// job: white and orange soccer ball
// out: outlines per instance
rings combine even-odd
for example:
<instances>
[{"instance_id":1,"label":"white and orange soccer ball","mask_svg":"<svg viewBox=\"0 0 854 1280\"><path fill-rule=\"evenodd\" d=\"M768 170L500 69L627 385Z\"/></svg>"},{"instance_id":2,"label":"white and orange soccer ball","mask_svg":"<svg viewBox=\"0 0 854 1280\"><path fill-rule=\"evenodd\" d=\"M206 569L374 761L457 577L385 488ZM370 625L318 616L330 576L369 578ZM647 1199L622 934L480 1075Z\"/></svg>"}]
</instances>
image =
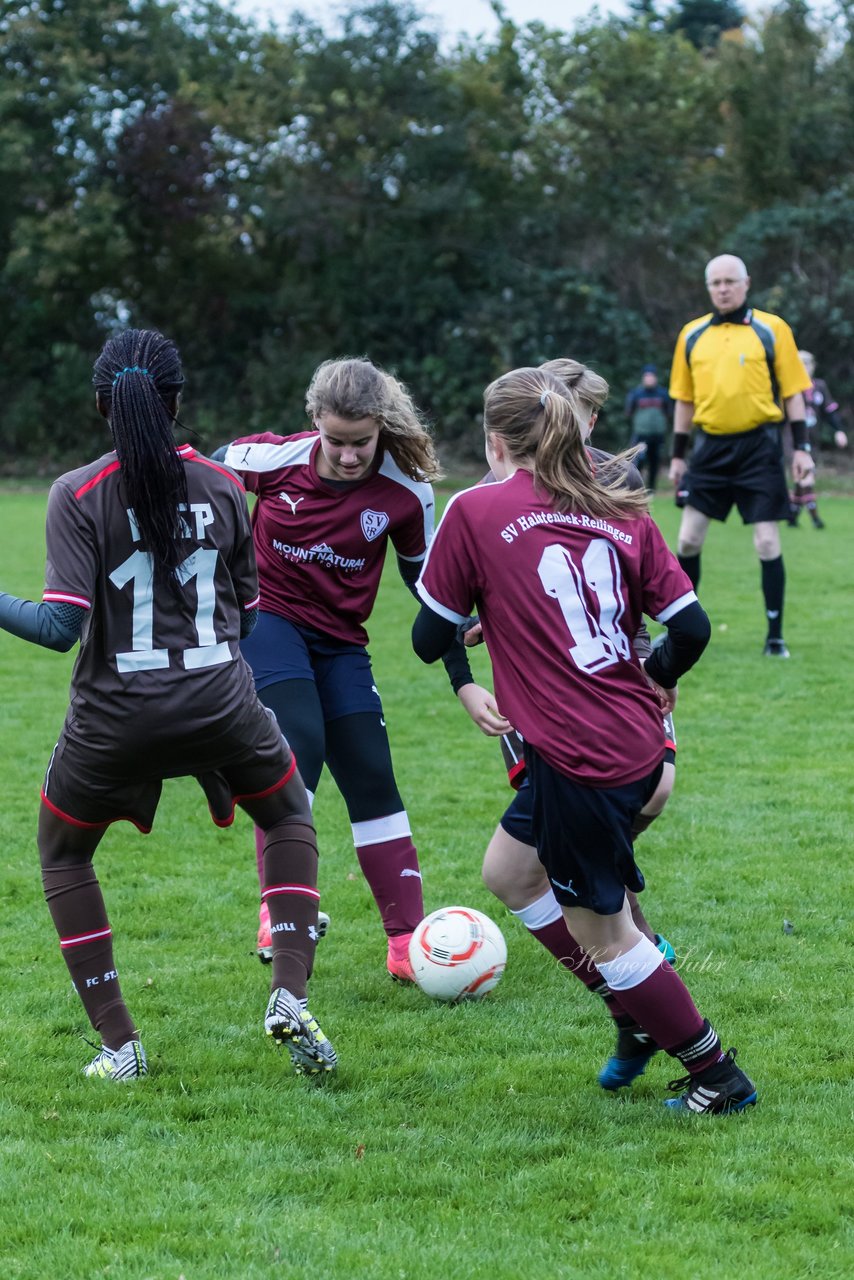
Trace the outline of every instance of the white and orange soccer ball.
<instances>
[{"instance_id":1,"label":"white and orange soccer ball","mask_svg":"<svg viewBox=\"0 0 854 1280\"><path fill-rule=\"evenodd\" d=\"M413 933L409 946L409 957L417 984L424 993L440 1001L450 1002L481 998L496 987L506 966L507 947L500 929L489 917L474 909L458 906L451 906L434 911L423 919Z\"/></svg>"}]
</instances>

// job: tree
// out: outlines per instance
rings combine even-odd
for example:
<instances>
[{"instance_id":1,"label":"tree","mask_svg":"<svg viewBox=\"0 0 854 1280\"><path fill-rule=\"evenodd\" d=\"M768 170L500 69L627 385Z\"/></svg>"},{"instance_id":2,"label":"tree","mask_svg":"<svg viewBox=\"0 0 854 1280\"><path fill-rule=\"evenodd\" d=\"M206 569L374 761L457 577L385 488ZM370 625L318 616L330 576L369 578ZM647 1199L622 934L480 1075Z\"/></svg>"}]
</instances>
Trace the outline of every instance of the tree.
<instances>
[{"instance_id":1,"label":"tree","mask_svg":"<svg viewBox=\"0 0 854 1280\"><path fill-rule=\"evenodd\" d=\"M715 47L724 33L740 28L745 19L744 11L735 0L679 0L667 19L667 29L673 32L681 32L697 49L709 49Z\"/></svg>"}]
</instances>

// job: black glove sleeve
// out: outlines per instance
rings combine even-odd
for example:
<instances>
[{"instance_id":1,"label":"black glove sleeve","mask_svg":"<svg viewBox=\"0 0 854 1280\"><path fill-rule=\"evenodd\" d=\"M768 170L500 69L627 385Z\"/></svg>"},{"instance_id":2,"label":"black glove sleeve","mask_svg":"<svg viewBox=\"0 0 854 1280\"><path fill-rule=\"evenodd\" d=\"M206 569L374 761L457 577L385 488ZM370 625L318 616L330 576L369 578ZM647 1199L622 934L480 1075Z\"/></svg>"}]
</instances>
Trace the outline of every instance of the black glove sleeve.
<instances>
[{"instance_id":1,"label":"black glove sleeve","mask_svg":"<svg viewBox=\"0 0 854 1280\"><path fill-rule=\"evenodd\" d=\"M708 617L698 602L694 601L678 612L666 623L667 633L664 642L653 650L645 665L646 672L655 683L666 689L674 688L681 676L695 664L708 644L711 629Z\"/></svg>"},{"instance_id":2,"label":"black glove sleeve","mask_svg":"<svg viewBox=\"0 0 854 1280\"><path fill-rule=\"evenodd\" d=\"M436 661L447 653L456 636L457 624L442 617L422 603L420 611L415 620L412 631L412 641L415 652L422 661L429 664Z\"/></svg>"},{"instance_id":3,"label":"black glove sleeve","mask_svg":"<svg viewBox=\"0 0 854 1280\"><path fill-rule=\"evenodd\" d=\"M455 694L465 685L474 682L465 647L458 633L459 629L455 624L450 624L453 628L451 638L440 655ZM398 555L398 568L404 582L420 605L421 601L415 587L424 562L407 561Z\"/></svg>"}]
</instances>

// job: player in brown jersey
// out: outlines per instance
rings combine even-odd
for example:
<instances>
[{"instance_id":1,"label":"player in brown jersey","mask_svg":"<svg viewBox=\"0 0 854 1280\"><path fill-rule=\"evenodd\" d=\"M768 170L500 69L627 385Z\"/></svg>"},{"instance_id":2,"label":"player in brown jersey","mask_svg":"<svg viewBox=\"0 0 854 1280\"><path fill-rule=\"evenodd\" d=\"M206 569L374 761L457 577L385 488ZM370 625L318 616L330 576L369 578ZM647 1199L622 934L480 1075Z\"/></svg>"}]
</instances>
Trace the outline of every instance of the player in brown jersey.
<instances>
[{"instance_id":1,"label":"player in brown jersey","mask_svg":"<svg viewBox=\"0 0 854 1280\"><path fill-rule=\"evenodd\" d=\"M402 578L413 591L433 528L434 501L430 481L440 474L431 439L405 387L365 358L325 361L314 374L305 399L314 430L286 436L268 432L240 438L214 454L236 470L257 498L253 521L261 594L258 628L241 648L254 674L258 696L272 710L294 750L312 799L326 762L346 804L358 860L378 906L387 938L387 970L395 980L412 981L408 941L424 913L420 869L405 807L396 782L383 710L372 672L365 626L377 596L388 543L395 548ZM270 939L265 903L261 907L257 954L266 960Z\"/></svg>"},{"instance_id":2,"label":"player in brown jersey","mask_svg":"<svg viewBox=\"0 0 854 1280\"><path fill-rule=\"evenodd\" d=\"M604 1089L615 1090L629 1085L642 1074L657 1050L647 1034L615 1004L609 988L569 932L560 907L537 854L532 827L531 796L524 756L524 742L499 712L492 692L476 684L469 670L470 680L457 689L460 701L483 733L499 737L510 783L517 793L502 817L485 851L482 874L488 888L550 953L591 991L601 997L616 1026L616 1048L597 1078ZM614 456L589 447L589 439L609 390L606 380L582 363L565 357L545 363L541 368L556 375L576 396L585 425L589 457L598 470L608 467ZM652 797L633 821L633 837L640 835L664 809L674 786L676 746L672 715L664 716L665 753L661 778ZM636 927L657 946L669 963L675 960L673 948L665 938L651 930L635 893L626 891ZM633 639L633 648L643 662L652 649L647 629L643 624ZM627 477L632 489L643 490L643 479L634 466L628 466ZM465 630L465 642L470 646L482 640L480 624Z\"/></svg>"},{"instance_id":3,"label":"player in brown jersey","mask_svg":"<svg viewBox=\"0 0 854 1280\"><path fill-rule=\"evenodd\" d=\"M131 330L109 341L94 366L95 404L110 426L114 451L56 480L48 502L46 585L41 605L0 594L0 626L24 639L65 652L82 640L71 682L69 710L43 784L38 836L44 891L72 981L103 1044L84 1074L123 1082L147 1074L146 1054L120 989L107 914L92 859L110 823L126 818L146 834L152 827L164 777L195 776L206 794L214 823L228 826L238 803L264 832L264 893L274 925L272 987L264 1021L267 1034L286 1045L298 1073L324 1073L336 1067L335 1051L307 1008L306 993L317 937L317 844L307 796L292 755L274 720L254 695L252 675L239 651L239 640L251 632L257 616L258 581L244 490L234 474L172 440L183 376L175 344L156 332Z\"/></svg>"},{"instance_id":4,"label":"player in brown jersey","mask_svg":"<svg viewBox=\"0 0 854 1280\"><path fill-rule=\"evenodd\" d=\"M756 1102L756 1089L697 1009L680 976L633 922L625 890L644 887L632 846L632 825L660 782L664 748L660 714L675 705L677 680L696 662L709 640L710 626L687 577L649 515L646 495L630 488L619 466L594 471L584 443L585 422L575 395L550 373L531 368L512 371L486 388L484 416L488 462L501 484L474 487L450 499L417 585L423 606L412 633L416 652L428 663L445 651L449 635L477 608L494 669L497 705L523 737L532 793L533 829L540 858L570 930L625 1012L663 1049L682 1063L689 1075L671 1086L684 1092L669 1105L697 1114L738 1111ZM630 641L645 613L667 629L665 642L641 665ZM524 627L527 661L518 662L518 626Z\"/></svg>"}]
</instances>

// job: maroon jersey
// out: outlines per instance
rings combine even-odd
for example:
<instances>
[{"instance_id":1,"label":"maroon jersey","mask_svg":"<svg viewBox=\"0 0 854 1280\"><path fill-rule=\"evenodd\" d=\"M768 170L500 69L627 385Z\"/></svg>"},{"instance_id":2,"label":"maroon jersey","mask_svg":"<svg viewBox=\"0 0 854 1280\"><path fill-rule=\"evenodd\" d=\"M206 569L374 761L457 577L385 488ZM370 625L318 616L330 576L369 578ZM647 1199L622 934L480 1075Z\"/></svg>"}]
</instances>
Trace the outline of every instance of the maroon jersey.
<instances>
[{"instance_id":1,"label":"maroon jersey","mask_svg":"<svg viewBox=\"0 0 854 1280\"><path fill-rule=\"evenodd\" d=\"M257 576L245 492L236 476L184 445L176 451L184 462L189 502L181 514L185 543L176 586L154 585L151 556L139 548L139 530L125 494L119 462L114 452L59 478L52 487L48 503L45 601L70 603L88 610L71 684L71 700L65 734L95 750L114 751L134 740L156 754L159 739L166 755L175 744L198 738L212 745L231 720L255 699L252 676L239 651L241 611L258 606Z\"/></svg>"},{"instance_id":2,"label":"maroon jersey","mask_svg":"<svg viewBox=\"0 0 854 1280\"><path fill-rule=\"evenodd\" d=\"M261 594L261 609L345 641L365 645L368 637L363 625L372 610L380 582L388 539L403 559L422 562L433 530L434 502L430 484L409 479L388 454L378 456L378 464L367 478L342 485L328 481L317 473L316 461L321 442L317 432L283 437L269 433L245 437L230 444L224 461L242 475L247 488L258 495L253 521Z\"/></svg>"},{"instance_id":3,"label":"maroon jersey","mask_svg":"<svg viewBox=\"0 0 854 1280\"><path fill-rule=\"evenodd\" d=\"M451 498L427 557L417 589L426 604L443 617L460 623L476 608L493 664L497 704L514 726L551 766L586 785L615 786L636 780L651 771L664 754L661 708L643 673L632 643L644 612L663 623L696 598L690 582L650 517L602 519L575 512L557 513L534 488L531 474L521 469L503 483L472 488Z\"/></svg>"}]
</instances>

